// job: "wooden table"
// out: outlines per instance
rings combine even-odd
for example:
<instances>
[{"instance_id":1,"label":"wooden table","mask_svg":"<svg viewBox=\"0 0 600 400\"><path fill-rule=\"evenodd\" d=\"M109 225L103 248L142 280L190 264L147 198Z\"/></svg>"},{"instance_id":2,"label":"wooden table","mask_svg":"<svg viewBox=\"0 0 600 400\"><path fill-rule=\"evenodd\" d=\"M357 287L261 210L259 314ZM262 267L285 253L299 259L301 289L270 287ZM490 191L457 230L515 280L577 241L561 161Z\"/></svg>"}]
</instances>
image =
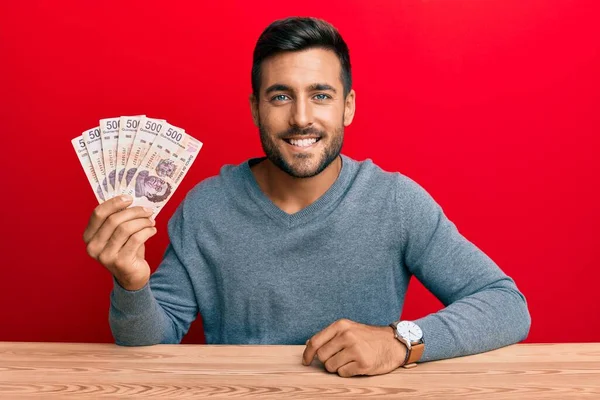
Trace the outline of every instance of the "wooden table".
<instances>
[{"instance_id":1,"label":"wooden table","mask_svg":"<svg viewBox=\"0 0 600 400\"><path fill-rule=\"evenodd\" d=\"M300 361L304 346L259 346L161 345L145 347L121 347L110 344L0 343L0 399L34 398L176 398L209 397L215 399L234 397L272 399L336 398L345 399L361 397L411 399L453 399L600 399L600 343L564 344L520 344L478 355L422 364L413 369L399 369L385 375L344 378L326 371L317 358L311 366L303 366Z\"/></svg>"}]
</instances>

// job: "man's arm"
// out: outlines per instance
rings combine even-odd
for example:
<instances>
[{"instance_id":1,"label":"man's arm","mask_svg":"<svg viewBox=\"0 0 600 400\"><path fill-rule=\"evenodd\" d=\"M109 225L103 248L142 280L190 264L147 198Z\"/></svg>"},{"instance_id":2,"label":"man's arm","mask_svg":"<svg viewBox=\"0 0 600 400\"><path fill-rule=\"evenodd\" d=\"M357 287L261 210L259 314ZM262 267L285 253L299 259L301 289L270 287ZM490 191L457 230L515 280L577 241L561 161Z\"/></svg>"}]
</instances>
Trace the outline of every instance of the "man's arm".
<instances>
[{"instance_id":1,"label":"man's arm","mask_svg":"<svg viewBox=\"0 0 600 400\"><path fill-rule=\"evenodd\" d=\"M519 342L527 337L531 321L525 298L510 278L482 251L460 234L454 224L446 217L441 208L421 186L405 176L400 176L397 198L402 220L403 261L411 273L445 305L444 309L415 321L424 332L425 350L420 361L430 361L484 352Z\"/></svg>"},{"instance_id":2,"label":"man's arm","mask_svg":"<svg viewBox=\"0 0 600 400\"><path fill-rule=\"evenodd\" d=\"M168 227L170 242L162 262L144 287L135 291L125 290L115 279L111 299L109 320L112 332L117 344L130 346L147 345L162 343L179 343L198 313L198 307L189 274L185 264L180 255L186 247L186 241L193 240L193 235L185 233L184 209L185 200L177 209L170 221ZM196 248L196 244L187 244L187 248Z\"/></svg>"}]
</instances>

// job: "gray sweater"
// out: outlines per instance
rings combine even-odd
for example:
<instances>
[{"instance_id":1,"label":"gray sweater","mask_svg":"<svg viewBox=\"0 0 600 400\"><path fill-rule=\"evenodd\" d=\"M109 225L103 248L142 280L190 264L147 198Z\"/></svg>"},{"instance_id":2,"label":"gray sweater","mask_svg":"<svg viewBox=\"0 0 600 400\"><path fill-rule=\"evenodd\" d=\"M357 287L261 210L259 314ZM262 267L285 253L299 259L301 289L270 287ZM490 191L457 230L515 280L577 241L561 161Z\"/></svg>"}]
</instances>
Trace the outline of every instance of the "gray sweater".
<instances>
[{"instance_id":1,"label":"gray sweater","mask_svg":"<svg viewBox=\"0 0 600 400\"><path fill-rule=\"evenodd\" d=\"M343 318L370 325L386 325L398 319L402 310L409 279L413 275L444 304L445 308L415 321L424 331L425 349L422 362L483 352L521 341L528 336L530 317L525 299L512 280L483 252L461 235L436 202L422 187L405 175L383 171L369 160L360 162L342 155L342 169L336 181L323 196L306 208L294 214L287 214L270 201L260 189L249 167L260 159L252 159L237 166L225 165L219 175L205 180L189 192L168 223L170 243L161 263L145 287L136 291L126 291L116 281L111 296L110 323L117 345L145 345L161 343L179 343L197 314L201 314L207 344L304 344L307 339L336 320Z\"/></svg>"}]
</instances>

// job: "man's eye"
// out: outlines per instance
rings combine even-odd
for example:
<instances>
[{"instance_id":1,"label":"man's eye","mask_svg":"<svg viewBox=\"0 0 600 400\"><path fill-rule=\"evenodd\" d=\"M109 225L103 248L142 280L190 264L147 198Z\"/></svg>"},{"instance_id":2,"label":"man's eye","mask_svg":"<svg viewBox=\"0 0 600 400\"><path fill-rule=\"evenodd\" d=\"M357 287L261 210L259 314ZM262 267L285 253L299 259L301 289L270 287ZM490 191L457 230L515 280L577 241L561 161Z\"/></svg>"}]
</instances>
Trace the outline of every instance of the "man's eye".
<instances>
[{"instance_id":1,"label":"man's eye","mask_svg":"<svg viewBox=\"0 0 600 400\"><path fill-rule=\"evenodd\" d=\"M325 94L319 94L315 95L315 97L317 100L326 100L330 98L331 97Z\"/></svg>"},{"instance_id":2,"label":"man's eye","mask_svg":"<svg viewBox=\"0 0 600 400\"><path fill-rule=\"evenodd\" d=\"M286 100L287 96L285 95L277 95L273 97L272 100L278 101L282 101Z\"/></svg>"}]
</instances>

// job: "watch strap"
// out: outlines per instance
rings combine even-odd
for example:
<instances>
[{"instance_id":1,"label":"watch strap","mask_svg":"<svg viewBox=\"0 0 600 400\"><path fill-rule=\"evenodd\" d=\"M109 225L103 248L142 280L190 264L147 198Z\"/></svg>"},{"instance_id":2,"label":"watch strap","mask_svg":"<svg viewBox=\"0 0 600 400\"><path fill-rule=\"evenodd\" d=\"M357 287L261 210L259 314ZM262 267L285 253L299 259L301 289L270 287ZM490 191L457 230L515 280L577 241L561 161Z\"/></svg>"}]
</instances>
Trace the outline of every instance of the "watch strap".
<instances>
[{"instance_id":1,"label":"watch strap","mask_svg":"<svg viewBox=\"0 0 600 400\"><path fill-rule=\"evenodd\" d=\"M408 353L406 362L401 366L408 369L412 368L417 366L416 362L421 359L424 351L425 346L423 342L411 345L411 349L407 351Z\"/></svg>"},{"instance_id":2,"label":"watch strap","mask_svg":"<svg viewBox=\"0 0 600 400\"><path fill-rule=\"evenodd\" d=\"M410 343L410 348L401 340L400 340L407 348L407 352L405 360L401 366L408 369L412 368L417 366L416 362L420 360L424 352L425 345L423 338L418 342ZM394 334L398 340L399 339L397 333L397 325L402 321L396 321L388 325L394 329Z\"/></svg>"}]
</instances>

